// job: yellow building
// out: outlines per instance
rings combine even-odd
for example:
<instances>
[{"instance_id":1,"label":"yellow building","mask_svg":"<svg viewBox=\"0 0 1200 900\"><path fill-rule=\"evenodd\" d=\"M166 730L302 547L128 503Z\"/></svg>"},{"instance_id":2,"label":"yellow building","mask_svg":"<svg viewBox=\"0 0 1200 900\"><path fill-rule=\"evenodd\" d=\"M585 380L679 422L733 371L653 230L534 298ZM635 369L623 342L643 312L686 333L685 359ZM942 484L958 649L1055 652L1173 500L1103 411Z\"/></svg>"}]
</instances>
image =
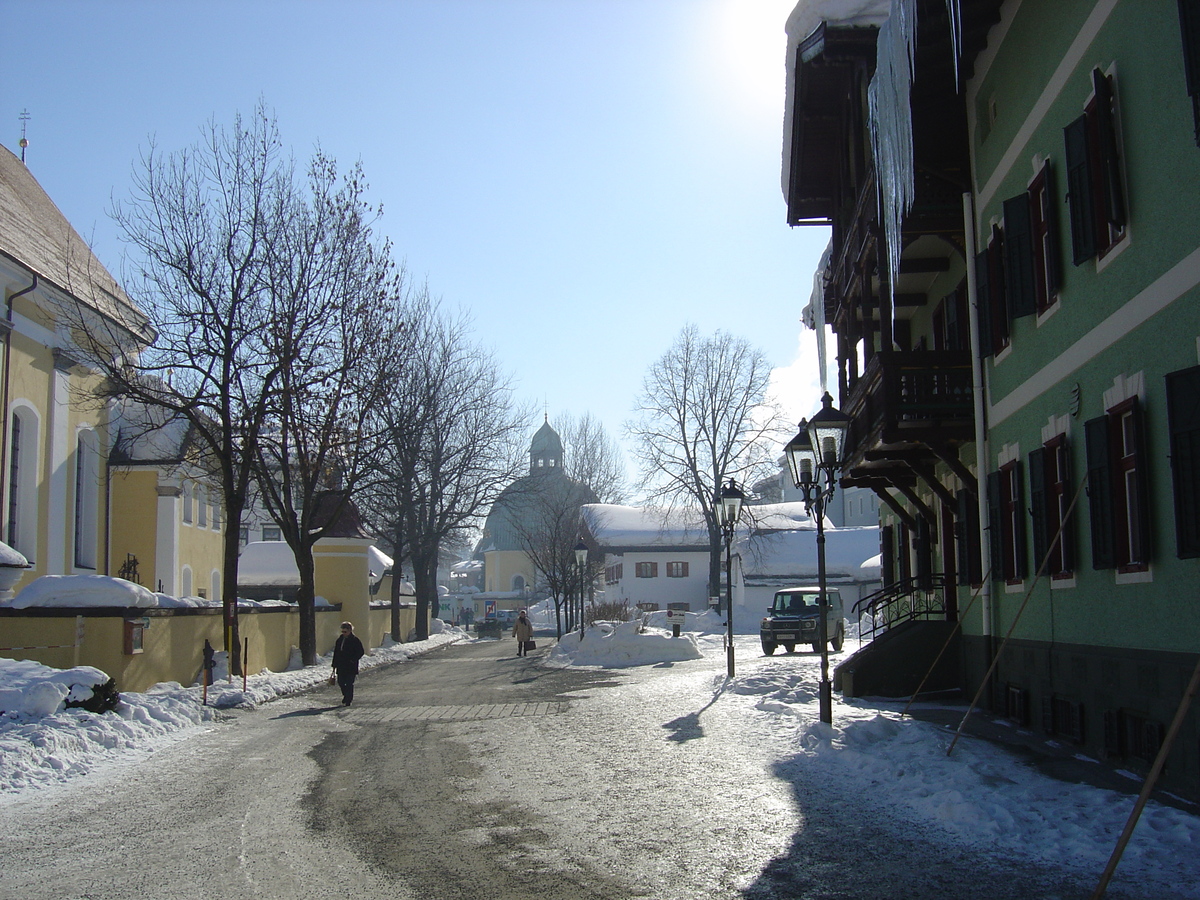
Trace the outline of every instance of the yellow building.
<instances>
[{"instance_id":1,"label":"yellow building","mask_svg":"<svg viewBox=\"0 0 1200 900\"><path fill-rule=\"evenodd\" d=\"M75 331L93 318L117 327L134 349L147 345L153 336L147 319L89 249L20 160L0 146L0 281L6 306L0 325L0 491L1 539L27 558L31 566L15 590L44 574L127 574L150 589L178 596L219 596L222 522L220 498L197 461L185 426L172 421L154 422L144 408L100 398L101 376L80 363Z\"/></svg>"}]
</instances>

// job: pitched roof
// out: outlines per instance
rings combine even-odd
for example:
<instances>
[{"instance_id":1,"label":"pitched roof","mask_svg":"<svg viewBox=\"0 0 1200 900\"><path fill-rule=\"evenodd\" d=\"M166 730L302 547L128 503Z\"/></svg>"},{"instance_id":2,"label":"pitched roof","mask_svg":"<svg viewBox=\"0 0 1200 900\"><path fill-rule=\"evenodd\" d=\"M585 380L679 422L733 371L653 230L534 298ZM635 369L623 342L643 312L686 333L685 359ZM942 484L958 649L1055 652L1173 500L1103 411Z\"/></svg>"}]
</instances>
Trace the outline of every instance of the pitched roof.
<instances>
[{"instance_id":1,"label":"pitched roof","mask_svg":"<svg viewBox=\"0 0 1200 900\"><path fill-rule=\"evenodd\" d=\"M147 319L94 254L23 163L5 147L0 146L0 251L55 286L132 330L148 336Z\"/></svg>"}]
</instances>

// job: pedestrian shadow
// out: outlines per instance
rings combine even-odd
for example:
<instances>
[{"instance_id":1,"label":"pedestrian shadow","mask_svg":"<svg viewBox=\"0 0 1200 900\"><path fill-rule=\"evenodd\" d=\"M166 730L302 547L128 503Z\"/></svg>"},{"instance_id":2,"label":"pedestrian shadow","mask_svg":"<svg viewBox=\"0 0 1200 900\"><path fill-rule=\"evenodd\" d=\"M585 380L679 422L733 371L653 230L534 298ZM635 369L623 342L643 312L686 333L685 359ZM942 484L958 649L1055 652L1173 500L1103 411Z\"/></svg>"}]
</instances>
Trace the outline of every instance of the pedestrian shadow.
<instances>
[{"instance_id":1,"label":"pedestrian shadow","mask_svg":"<svg viewBox=\"0 0 1200 900\"><path fill-rule=\"evenodd\" d=\"M704 730L700 721L701 715L716 703L723 689L718 689L714 694L711 700L703 707L695 712L682 716L663 724L663 728L669 731L667 739L674 742L681 743L704 737Z\"/></svg>"},{"instance_id":2,"label":"pedestrian shadow","mask_svg":"<svg viewBox=\"0 0 1200 900\"><path fill-rule=\"evenodd\" d=\"M283 713L271 718L278 719L298 717L305 717L319 715L326 712L337 710L342 708L342 703L325 707L315 707Z\"/></svg>"}]
</instances>

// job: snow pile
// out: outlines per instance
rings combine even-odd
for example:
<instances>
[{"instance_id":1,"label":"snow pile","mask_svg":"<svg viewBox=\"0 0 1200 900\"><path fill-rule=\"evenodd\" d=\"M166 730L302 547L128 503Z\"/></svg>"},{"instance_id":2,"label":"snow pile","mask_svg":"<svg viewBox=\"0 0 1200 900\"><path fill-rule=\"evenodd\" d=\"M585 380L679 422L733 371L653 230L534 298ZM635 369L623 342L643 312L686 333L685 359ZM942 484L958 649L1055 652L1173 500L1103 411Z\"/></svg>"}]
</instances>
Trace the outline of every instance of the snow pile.
<instances>
[{"instance_id":1,"label":"snow pile","mask_svg":"<svg viewBox=\"0 0 1200 900\"><path fill-rule=\"evenodd\" d=\"M50 715L59 711L65 701L81 702L91 698L94 687L109 682L109 676L97 668L81 666L66 670L54 669L33 661L0 658L0 713L23 714L36 717Z\"/></svg>"},{"instance_id":2,"label":"snow pile","mask_svg":"<svg viewBox=\"0 0 1200 900\"><path fill-rule=\"evenodd\" d=\"M61 782L86 773L120 753L134 751L145 753L212 721L216 709L236 707L251 708L287 695L325 685L331 670L331 655L326 655L317 665L278 673L265 669L247 678L244 690L241 677L228 681L225 653L216 653L216 683L207 689L207 706L203 705L204 689L199 685L188 687L172 682L157 685L143 693L121 693L121 701L114 712L98 714L78 708L62 709L64 698L81 699L90 694L92 685L105 683L110 676L90 666L58 671L34 662L0 659L0 793L11 793ZM361 659L360 669L404 661L467 637L464 632L435 620L429 640L400 644L388 642Z\"/></svg>"},{"instance_id":3,"label":"snow pile","mask_svg":"<svg viewBox=\"0 0 1200 900\"><path fill-rule=\"evenodd\" d=\"M552 667L587 666L613 668L648 665L703 658L696 637L685 632L675 639L668 631L643 626L641 620L623 623L597 622L587 627L582 637L576 631L566 635L555 647L544 664Z\"/></svg>"},{"instance_id":4,"label":"snow pile","mask_svg":"<svg viewBox=\"0 0 1200 900\"><path fill-rule=\"evenodd\" d=\"M36 607L102 607L145 608L191 604L152 591L142 586L120 578L98 575L46 575L35 579L14 597L3 604L18 609Z\"/></svg>"}]
</instances>

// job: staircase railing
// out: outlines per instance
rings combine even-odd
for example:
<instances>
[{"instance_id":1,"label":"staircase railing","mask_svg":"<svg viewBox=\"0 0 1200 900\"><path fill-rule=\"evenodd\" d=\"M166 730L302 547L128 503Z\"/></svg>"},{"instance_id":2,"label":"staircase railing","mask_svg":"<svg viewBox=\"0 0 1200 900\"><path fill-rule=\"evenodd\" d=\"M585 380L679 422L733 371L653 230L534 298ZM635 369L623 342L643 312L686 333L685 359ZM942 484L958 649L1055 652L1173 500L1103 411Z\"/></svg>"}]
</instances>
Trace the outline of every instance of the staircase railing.
<instances>
[{"instance_id":1,"label":"staircase railing","mask_svg":"<svg viewBox=\"0 0 1200 900\"><path fill-rule=\"evenodd\" d=\"M947 620L946 591L952 588L943 572L930 575L914 577L896 582L862 598L853 605L851 612L858 618L860 629L860 640L871 639L900 623L913 620Z\"/></svg>"}]
</instances>

